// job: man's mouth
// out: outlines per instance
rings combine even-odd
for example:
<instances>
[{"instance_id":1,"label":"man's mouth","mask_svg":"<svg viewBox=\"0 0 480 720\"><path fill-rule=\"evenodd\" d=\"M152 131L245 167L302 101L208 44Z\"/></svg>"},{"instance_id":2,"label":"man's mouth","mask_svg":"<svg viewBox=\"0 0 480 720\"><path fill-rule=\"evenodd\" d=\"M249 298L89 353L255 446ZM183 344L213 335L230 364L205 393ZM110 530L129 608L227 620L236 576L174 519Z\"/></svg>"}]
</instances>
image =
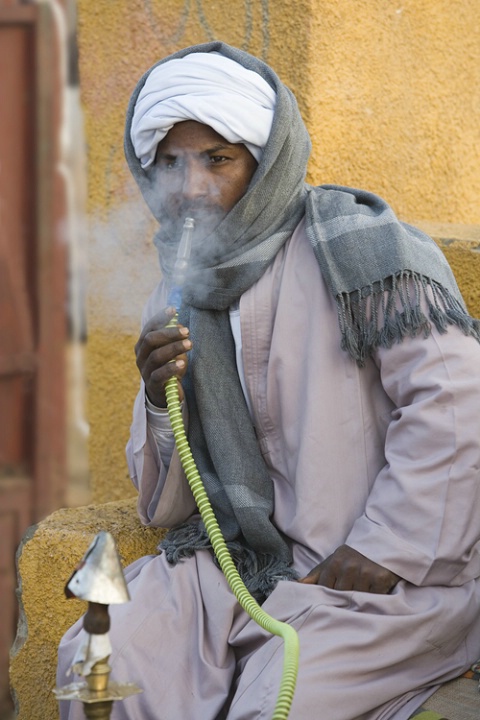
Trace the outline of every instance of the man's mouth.
<instances>
[{"instance_id":1,"label":"man's mouth","mask_svg":"<svg viewBox=\"0 0 480 720\"><path fill-rule=\"evenodd\" d=\"M163 225L172 240L180 237L186 216L193 218L195 222L194 236L199 240L209 234L218 226L225 216L225 210L217 206L201 204L185 204L175 210L175 214L166 213Z\"/></svg>"}]
</instances>

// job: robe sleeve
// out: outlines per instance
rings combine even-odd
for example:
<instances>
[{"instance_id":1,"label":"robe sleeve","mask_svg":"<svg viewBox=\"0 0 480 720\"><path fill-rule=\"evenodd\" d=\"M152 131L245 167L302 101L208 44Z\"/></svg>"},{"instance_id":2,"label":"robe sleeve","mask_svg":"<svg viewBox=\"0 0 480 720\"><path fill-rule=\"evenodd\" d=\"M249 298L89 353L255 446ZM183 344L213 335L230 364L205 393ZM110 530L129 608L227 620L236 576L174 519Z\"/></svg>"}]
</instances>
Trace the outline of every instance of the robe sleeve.
<instances>
[{"instance_id":1,"label":"robe sleeve","mask_svg":"<svg viewBox=\"0 0 480 720\"><path fill-rule=\"evenodd\" d=\"M345 543L415 585L460 585L480 575L480 346L474 338L464 336L456 326L450 326L447 333L441 335L433 328L430 337L407 338L388 349L378 349L375 360L378 366L383 387L395 406L387 432L385 444L386 464L378 475L368 498L364 513L355 523Z\"/></svg>"},{"instance_id":2,"label":"robe sleeve","mask_svg":"<svg viewBox=\"0 0 480 720\"><path fill-rule=\"evenodd\" d=\"M142 380L134 405L130 436L126 449L127 462L131 479L138 491L137 509L142 523L148 526L172 527L183 522L196 512L196 505L187 480L183 471L177 449L174 450L168 467L162 462L155 439L148 423L145 402L145 386ZM158 286L148 301L142 315L142 327L157 312L164 306L161 286ZM184 402L183 415L184 422L188 424L188 410Z\"/></svg>"}]
</instances>

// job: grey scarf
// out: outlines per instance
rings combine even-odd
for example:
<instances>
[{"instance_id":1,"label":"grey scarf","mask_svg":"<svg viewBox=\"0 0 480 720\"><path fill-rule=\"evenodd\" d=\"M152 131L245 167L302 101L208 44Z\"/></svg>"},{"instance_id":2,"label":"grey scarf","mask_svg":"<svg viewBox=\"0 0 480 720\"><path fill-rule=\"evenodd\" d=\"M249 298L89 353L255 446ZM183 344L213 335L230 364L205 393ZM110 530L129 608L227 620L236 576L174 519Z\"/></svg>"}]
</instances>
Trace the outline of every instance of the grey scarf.
<instances>
[{"instance_id":1,"label":"grey scarf","mask_svg":"<svg viewBox=\"0 0 480 720\"><path fill-rule=\"evenodd\" d=\"M216 41L180 51L160 62L192 52L218 51L260 74L277 91L277 102L272 130L261 161L247 192L215 230L213 240L217 249L221 247L221 261L202 259L191 271L184 289L181 321L189 327L193 344L185 386L190 415L189 442L205 487L239 571L248 588L260 601L272 591L279 579L295 578L289 544L271 521L274 489L256 439L238 377L228 314L229 307L260 278L304 215L307 234L326 282L337 303L342 347L362 367L377 347L389 347L409 335L429 334L432 322L441 333L452 323L480 340L480 322L469 317L448 264L434 242L418 230L398 221L386 202L371 193L334 186L311 187L305 184L305 173L311 144L293 95L266 64L243 52ZM194 523L171 529L161 546L172 563L211 545L202 523ZM125 150L130 169L154 215L160 220L156 199L154 170L142 170L131 145L129 130L136 98L147 77L147 72L133 93L127 115ZM177 244L160 231L155 239L164 276L169 279ZM427 298L429 318L421 311L421 298ZM397 309L400 298L402 313Z\"/></svg>"}]
</instances>

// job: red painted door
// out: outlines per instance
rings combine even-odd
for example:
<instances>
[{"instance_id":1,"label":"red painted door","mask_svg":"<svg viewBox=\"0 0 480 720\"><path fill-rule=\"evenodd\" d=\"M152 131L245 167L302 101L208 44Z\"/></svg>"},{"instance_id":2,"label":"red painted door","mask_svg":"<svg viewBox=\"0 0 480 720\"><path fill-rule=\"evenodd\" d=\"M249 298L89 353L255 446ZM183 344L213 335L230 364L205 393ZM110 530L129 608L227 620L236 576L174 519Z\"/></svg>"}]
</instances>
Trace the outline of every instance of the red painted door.
<instances>
[{"instance_id":1,"label":"red painted door","mask_svg":"<svg viewBox=\"0 0 480 720\"><path fill-rule=\"evenodd\" d=\"M0 718L6 716L10 704L8 686L8 653L15 634L16 614L15 584L15 551L27 527L62 505L65 480L64 356L65 352L65 241L59 235L64 208L62 181L57 170L60 84L58 47L53 17L45 4L22 4L0 0L0 609Z\"/></svg>"}]
</instances>

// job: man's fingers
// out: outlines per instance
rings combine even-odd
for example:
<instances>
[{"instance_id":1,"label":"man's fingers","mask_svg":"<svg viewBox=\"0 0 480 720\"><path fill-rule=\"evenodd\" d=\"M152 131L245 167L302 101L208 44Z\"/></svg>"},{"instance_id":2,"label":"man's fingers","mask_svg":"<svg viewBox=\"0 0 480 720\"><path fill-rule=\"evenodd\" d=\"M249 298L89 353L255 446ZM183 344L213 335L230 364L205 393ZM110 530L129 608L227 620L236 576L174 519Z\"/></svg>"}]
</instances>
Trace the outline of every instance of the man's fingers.
<instances>
[{"instance_id":1,"label":"man's fingers","mask_svg":"<svg viewBox=\"0 0 480 720\"><path fill-rule=\"evenodd\" d=\"M151 392L155 392L155 394L159 392L163 393L165 384L173 377L182 378L186 367L186 359L183 357L179 357L175 361L162 366L153 370L149 377L148 386Z\"/></svg>"},{"instance_id":2,"label":"man's fingers","mask_svg":"<svg viewBox=\"0 0 480 720\"><path fill-rule=\"evenodd\" d=\"M154 315L145 325L142 330L141 337L147 334L152 331L166 326L170 321L175 314L175 308L171 307L168 307L163 309Z\"/></svg>"},{"instance_id":3,"label":"man's fingers","mask_svg":"<svg viewBox=\"0 0 480 720\"><path fill-rule=\"evenodd\" d=\"M170 379L176 377L178 381L182 379L185 374L187 365L187 360L186 355L179 355L171 362L166 363L159 367L154 366L148 378L145 382L147 394L151 402L158 407L166 407L165 386ZM179 381L179 396L181 401L183 400L183 390Z\"/></svg>"},{"instance_id":4,"label":"man's fingers","mask_svg":"<svg viewBox=\"0 0 480 720\"><path fill-rule=\"evenodd\" d=\"M165 383L172 377L177 377L180 381L186 373L187 359L186 353L193 347L189 337L189 329L175 323L168 327L168 323L175 312L174 308L166 308L155 315L146 324L135 346L136 364L145 383L147 395L152 403L158 407L165 407Z\"/></svg>"},{"instance_id":5,"label":"man's fingers","mask_svg":"<svg viewBox=\"0 0 480 720\"><path fill-rule=\"evenodd\" d=\"M175 314L175 308L171 307L167 307L155 314L143 327L135 348L136 353L137 351L137 346L140 346L146 336L153 332L164 330L172 318Z\"/></svg>"},{"instance_id":6,"label":"man's fingers","mask_svg":"<svg viewBox=\"0 0 480 720\"><path fill-rule=\"evenodd\" d=\"M298 582L305 584L317 585L320 575L320 573L316 568L312 571L309 574L303 578L299 578Z\"/></svg>"},{"instance_id":7,"label":"man's fingers","mask_svg":"<svg viewBox=\"0 0 480 720\"><path fill-rule=\"evenodd\" d=\"M386 568L379 565L348 546L344 545L340 547L330 556L317 566L304 578L299 581L306 584L316 584L342 591L355 591L388 594L398 582L400 578Z\"/></svg>"},{"instance_id":8,"label":"man's fingers","mask_svg":"<svg viewBox=\"0 0 480 720\"><path fill-rule=\"evenodd\" d=\"M187 338L189 333L188 329L182 326L176 326L169 328L152 329L147 333L141 335L135 347L137 365L140 369L150 360L151 356L155 356L155 360L160 363L168 362L177 355L187 350L191 349L191 342Z\"/></svg>"},{"instance_id":9,"label":"man's fingers","mask_svg":"<svg viewBox=\"0 0 480 720\"><path fill-rule=\"evenodd\" d=\"M153 372L159 368L171 363L173 360L178 359L183 355L183 361L186 361L185 352L191 349L191 341L187 339L174 342L158 347L149 348L141 351L140 355L137 359L137 364L141 369L144 379L150 377ZM142 357L145 357L145 362L142 363Z\"/></svg>"}]
</instances>

